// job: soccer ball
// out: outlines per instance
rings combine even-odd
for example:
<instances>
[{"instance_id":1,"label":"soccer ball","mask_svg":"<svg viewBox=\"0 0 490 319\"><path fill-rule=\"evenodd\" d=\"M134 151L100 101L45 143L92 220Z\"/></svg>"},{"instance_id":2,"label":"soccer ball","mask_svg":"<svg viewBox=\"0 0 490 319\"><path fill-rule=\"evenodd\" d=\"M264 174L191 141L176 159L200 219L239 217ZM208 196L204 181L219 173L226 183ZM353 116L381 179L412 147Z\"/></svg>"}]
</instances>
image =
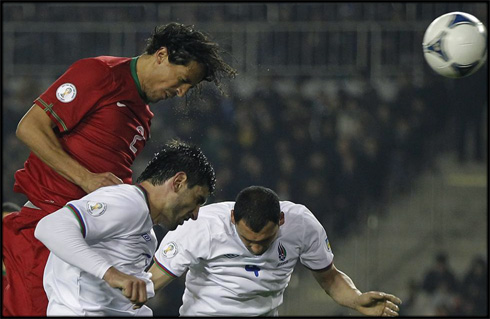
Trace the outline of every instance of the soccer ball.
<instances>
[{"instance_id":1,"label":"soccer ball","mask_svg":"<svg viewBox=\"0 0 490 319\"><path fill-rule=\"evenodd\" d=\"M487 56L487 32L485 26L475 17L467 13L461 12L452 12L443 15L435 19L428 27L424 35L422 44L425 59L431 68L438 73L446 77L453 78L459 78L471 75L475 72L485 63Z\"/></svg>"}]
</instances>

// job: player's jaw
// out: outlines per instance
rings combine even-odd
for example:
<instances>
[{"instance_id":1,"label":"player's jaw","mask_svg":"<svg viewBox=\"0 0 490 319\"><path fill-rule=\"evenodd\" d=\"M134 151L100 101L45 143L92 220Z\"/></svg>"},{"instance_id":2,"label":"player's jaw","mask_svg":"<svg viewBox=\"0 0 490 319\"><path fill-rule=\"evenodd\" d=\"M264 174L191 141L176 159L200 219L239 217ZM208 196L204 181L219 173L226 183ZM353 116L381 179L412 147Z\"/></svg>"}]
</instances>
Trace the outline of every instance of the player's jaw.
<instances>
[{"instance_id":1,"label":"player's jaw","mask_svg":"<svg viewBox=\"0 0 490 319\"><path fill-rule=\"evenodd\" d=\"M160 101L169 99L173 98L177 96L177 92L175 90L171 89L162 89L164 90L155 91L148 94L147 95L148 100L152 103L156 103Z\"/></svg>"},{"instance_id":2,"label":"player's jaw","mask_svg":"<svg viewBox=\"0 0 490 319\"><path fill-rule=\"evenodd\" d=\"M179 197L167 208L168 210L167 218L170 220L166 226L169 230L173 230L177 228L177 227L190 219L196 220L198 217L200 207L205 203L206 199L209 195L209 191L207 187L195 185L189 189L187 187L183 189L179 192Z\"/></svg>"}]
</instances>

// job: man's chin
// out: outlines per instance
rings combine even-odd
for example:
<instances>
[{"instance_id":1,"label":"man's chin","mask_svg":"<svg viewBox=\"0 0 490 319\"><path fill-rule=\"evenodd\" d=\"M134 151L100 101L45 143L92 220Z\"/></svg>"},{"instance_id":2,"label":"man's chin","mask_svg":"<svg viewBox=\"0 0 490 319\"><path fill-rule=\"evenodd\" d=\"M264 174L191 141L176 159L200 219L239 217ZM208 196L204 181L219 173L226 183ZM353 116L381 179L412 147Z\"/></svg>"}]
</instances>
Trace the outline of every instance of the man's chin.
<instances>
[{"instance_id":1,"label":"man's chin","mask_svg":"<svg viewBox=\"0 0 490 319\"><path fill-rule=\"evenodd\" d=\"M168 230L168 231L172 231L176 229L179 225L177 224L167 225L163 223L159 223L159 227L160 226Z\"/></svg>"},{"instance_id":2,"label":"man's chin","mask_svg":"<svg viewBox=\"0 0 490 319\"><path fill-rule=\"evenodd\" d=\"M148 102L152 104L158 103L159 102L163 100L164 99L149 99Z\"/></svg>"}]
</instances>

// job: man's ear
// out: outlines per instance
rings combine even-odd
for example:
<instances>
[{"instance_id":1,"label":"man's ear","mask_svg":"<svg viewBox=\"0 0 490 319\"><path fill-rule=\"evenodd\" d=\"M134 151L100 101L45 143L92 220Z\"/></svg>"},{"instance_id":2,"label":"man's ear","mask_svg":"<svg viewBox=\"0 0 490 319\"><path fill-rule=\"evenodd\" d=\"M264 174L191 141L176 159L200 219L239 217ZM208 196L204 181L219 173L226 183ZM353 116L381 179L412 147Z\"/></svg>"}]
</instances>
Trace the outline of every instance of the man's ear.
<instances>
[{"instance_id":1,"label":"man's ear","mask_svg":"<svg viewBox=\"0 0 490 319\"><path fill-rule=\"evenodd\" d=\"M285 221L285 216L283 212L281 211L280 213L279 226L283 225Z\"/></svg>"},{"instance_id":2,"label":"man's ear","mask_svg":"<svg viewBox=\"0 0 490 319\"><path fill-rule=\"evenodd\" d=\"M172 179L172 184L171 184L174 191L177 192L185 188L187 184L187 176L185 172L177 172Z\"/></svg>"},{"instance_id":3,"label":"man's ear","mask_svg":"<svg viewBox=\"0 0 490 319\"><path fill-rule=\"evenodd\" d=\"M168 59L168 51L166 47L162 47L155 52L155 53L157 60L158 63L162 63L166 59Z\"/></svg>"},{"instance_id":4,"label":"man's ear","mask_svg":"<svg viewBox=\"0 0 490 319\"><path fill-rule=\"evenodd\" d=\"M234 215L234 211L232 208L231 213L231 222L235 225L236 225L235 222Z\"/></svg>"}]
</instances>

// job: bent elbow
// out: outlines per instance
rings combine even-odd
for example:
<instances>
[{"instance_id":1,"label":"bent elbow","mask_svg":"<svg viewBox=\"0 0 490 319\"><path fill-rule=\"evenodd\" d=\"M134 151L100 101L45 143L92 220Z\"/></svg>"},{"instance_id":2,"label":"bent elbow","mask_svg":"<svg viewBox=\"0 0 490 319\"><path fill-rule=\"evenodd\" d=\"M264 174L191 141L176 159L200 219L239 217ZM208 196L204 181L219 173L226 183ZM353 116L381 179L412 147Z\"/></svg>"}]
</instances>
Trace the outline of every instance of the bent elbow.
<instances>
[{"instance_id":1,"label":"bent elbow","mask_svg":"<svg viewBox=\"0 0 490 319\"><path fill-rule=\"evenodd\" d=\"M28 132L25 132L29 129L27 129L25 123L21 120L17 126L15 133L16 137L20 140L25 143L26 136Z\"/></svg>"},{"instance_id":2,"label":"bent elbow","mask_svg":"<svg viewBox=\"0 0 490 319\"><path fill-rule=\"evenodd\" d=\"M50 118L41 108L34 104L31 108L22 118L19 122L17 126L15 134L18 139L27 145L34 140L37 140L43 136L49 135L55 125Z\"/></svg>"},{"instance_id":3,"label":"bent elbow","mask_svg":"<svg viewBox=\"0 0 490 319\"><path fill-rule=\"evenodd\" d=\"M36 138L42 135L37 126L33 123L29 123L29 121L27 120L22 119L17 126L15 133L17 138L22 142L27 145L29 146L31 140Z\"/></svg>"}]
</instances>

